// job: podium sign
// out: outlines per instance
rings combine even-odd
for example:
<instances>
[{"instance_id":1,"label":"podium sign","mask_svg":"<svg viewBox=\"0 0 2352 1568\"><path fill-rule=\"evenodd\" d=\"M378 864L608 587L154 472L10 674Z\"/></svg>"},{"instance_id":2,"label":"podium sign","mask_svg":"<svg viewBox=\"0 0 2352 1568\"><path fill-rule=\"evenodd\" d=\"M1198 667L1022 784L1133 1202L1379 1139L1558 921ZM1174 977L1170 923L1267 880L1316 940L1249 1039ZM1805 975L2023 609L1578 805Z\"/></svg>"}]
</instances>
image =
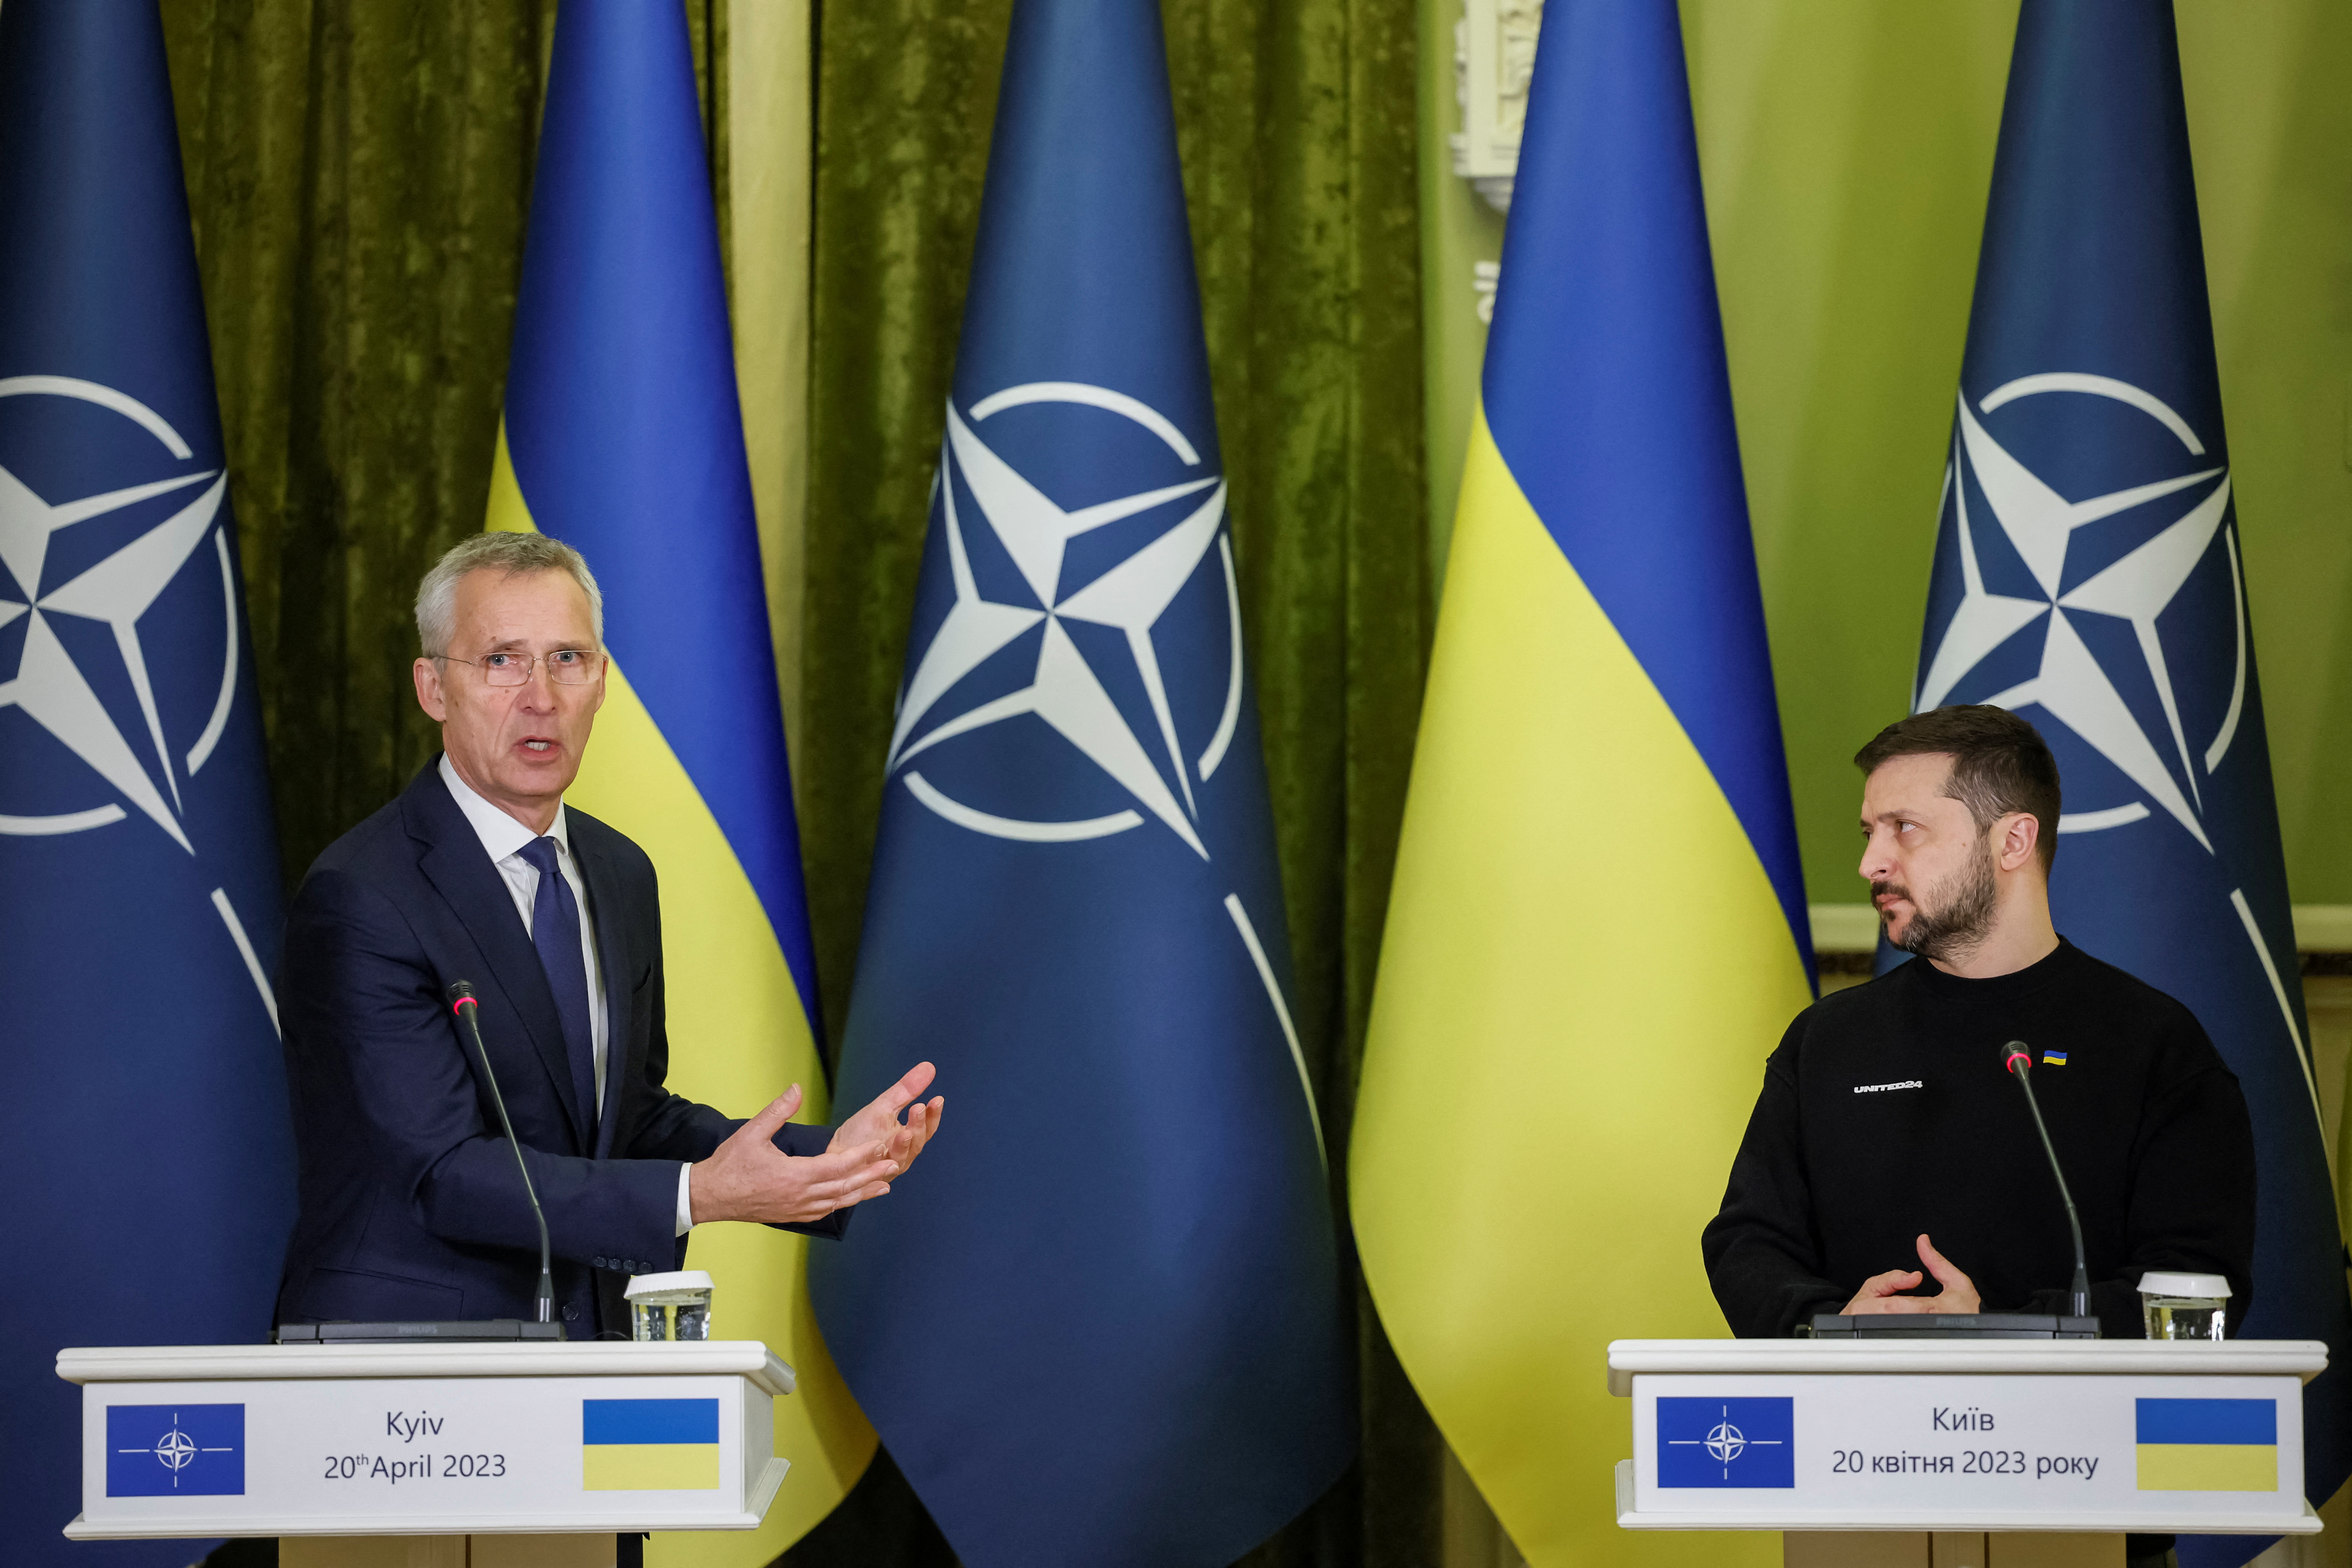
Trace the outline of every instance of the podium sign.
<instances>
[{"instance_id":1,"label":"podium sign","mask_svg":"<svg viewBox=\"0 0 2352 1568\"><path fill-rule=\"evenodd\" d=\"M83 1512L65 1531L72 1539L259 1535L451 1534L754 1528L788 1469L772 1452L772 1400L793 1388L791 1371L755 1341L706 1343L414 1344L66 1350L58 1358L59 1376L83 1384Z\"/></svg>"},{"instance_id":2,"label":"podium sign","mask_svg":"<svg viewBox=\"0 0 2352 1568\"><path fill-rule=\"evenodd\" d=\"M1611 1347L1612 1388L1633 1397L1633 1458L1619 1465L1620 1523L1629 1528L2309 1533L2320 1527L2302 1496L2301 1384L2325 1365L2325 1346L2297 1342L1622 1342Z\"/></svg>"}]
</instances>

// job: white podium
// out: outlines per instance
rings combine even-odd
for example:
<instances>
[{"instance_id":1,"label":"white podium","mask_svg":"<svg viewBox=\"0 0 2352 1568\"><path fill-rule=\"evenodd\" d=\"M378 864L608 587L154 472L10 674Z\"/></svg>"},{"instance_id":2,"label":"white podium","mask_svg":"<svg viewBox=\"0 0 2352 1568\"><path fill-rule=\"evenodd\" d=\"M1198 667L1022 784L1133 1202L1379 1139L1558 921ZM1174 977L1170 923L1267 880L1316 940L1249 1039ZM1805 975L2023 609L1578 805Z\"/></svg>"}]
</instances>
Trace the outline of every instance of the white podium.
<instances>
[{"instance_id":1,"label":"white podium","mask_svg":"<svg viewBox=\"0 0 2352 1568\"><path fill-rule=\"evenodd\" d=\"M772 1401L793 1390L793 1372L757 1341L692 1343L406 1344L160 1347L63 1350L58 1375L83 1386L83 1508L65 1532L69 1538L541 1535L605 1534L615 1531L751 1529L759 1523L789 1467L772 1452Z\"/></svg>"},{"instance_id":2,"label":"white podium","mask_svg":"<svg viewBox=\"0 0 2352 1568\"><path fill-rule=\"evenodd\" d=\"M2000 1563L2007 1532L2108 1534L2119 1563L2121 1532L2303 1534L2321 1528L2303 1496L2300 1386L2326 1367L2326 1345L2316 1342L1968 1341L1619 1341L1608 1349L1611 1392L1633 1399L1633 1456L1616 1467L1618 1523L1628 1529L1907 1532L1926 1557L1928 1535L1963 1531L1992 1541L1985 1560ZM1790 1562L1841 1561L1831 1536L1805 1552L1790 1535Z\"/></svg>"}]
</instances>

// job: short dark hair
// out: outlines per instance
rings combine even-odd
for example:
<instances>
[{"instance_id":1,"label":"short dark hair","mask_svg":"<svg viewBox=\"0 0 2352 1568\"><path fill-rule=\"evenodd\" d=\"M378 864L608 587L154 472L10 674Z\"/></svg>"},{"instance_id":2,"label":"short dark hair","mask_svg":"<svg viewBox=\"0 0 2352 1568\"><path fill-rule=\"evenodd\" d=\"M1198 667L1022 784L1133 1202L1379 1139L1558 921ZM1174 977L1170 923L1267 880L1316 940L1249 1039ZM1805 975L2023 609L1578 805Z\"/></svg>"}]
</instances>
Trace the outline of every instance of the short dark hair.
<instances>
[{"instance_id":1,"label":"short dark hair","mask_svg":"<svg viewBox=\"0 0 2352 1568\"><path fill-rule=\"evenodd\" d=\"M2039 823L2038 853L2046 876L2054 859L2062 800L2059 770L2046 743L2032 724L2002 708L1982 704L1946 706L1910 716L1885 728L1855 754L1854 762L1866 777L1889 760L1909 755L1948 754L1953 760L1946 794L1967 806L1980 835L2002 816L2019 812L2033 816Z\"/></svg>"}]
</instances>

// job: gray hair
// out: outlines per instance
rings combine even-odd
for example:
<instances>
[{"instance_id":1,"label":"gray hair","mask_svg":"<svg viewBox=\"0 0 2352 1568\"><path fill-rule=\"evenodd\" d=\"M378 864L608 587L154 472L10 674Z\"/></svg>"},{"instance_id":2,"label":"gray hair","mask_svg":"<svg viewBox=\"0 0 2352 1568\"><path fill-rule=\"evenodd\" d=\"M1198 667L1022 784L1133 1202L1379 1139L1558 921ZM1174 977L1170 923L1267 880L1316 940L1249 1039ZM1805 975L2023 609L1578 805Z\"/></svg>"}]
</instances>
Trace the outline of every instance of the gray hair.
<instances>
[{"instance_id":1,"label":"gray hair","mask_svg":"<svg viewBox=\"0 0 2352 1568\"><path fill-rule=\"evenodd\" d=\"M477 571L496 571L507 577L552 571L565 571L584 593L589 601L598 648L603 647L604 605L600 588L580 552L560 541L536 532L492 531L468 537L445 553L421 580L414 607L422 652L430 658L446 656L454 631L456 590L460 580Z\"/></svg>"}]
</instances>

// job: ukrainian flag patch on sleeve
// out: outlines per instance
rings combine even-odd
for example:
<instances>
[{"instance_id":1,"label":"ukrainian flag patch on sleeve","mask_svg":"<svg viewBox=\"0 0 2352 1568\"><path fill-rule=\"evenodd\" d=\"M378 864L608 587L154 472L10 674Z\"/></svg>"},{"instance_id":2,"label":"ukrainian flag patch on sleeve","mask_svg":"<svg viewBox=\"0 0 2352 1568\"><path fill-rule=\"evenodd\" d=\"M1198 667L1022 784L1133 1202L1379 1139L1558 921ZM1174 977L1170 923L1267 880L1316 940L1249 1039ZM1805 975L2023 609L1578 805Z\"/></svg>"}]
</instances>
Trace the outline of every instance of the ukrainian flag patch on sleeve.
<instances>
[{"instance_id":1,"label":"ukrainian flag patch on sleeve","mask_svg":"<svg viewBox=\"0 0 2352 1568\"><path fill-rule=\"evenodd\" d=\"M583 1490L658 1490L716 1489L719 1487L719 1399L583 1399Z\"/></svg>"},{"instance_id":2,"label":"ukrainian flag patch on sleeve","mask_svg":"<svg viewBox=\"0 0 2352 1568\"><path fill-rule=\"evenodd\" d=\"M2137 1399L2137 1489L2143 1490L2272 1491L2279 1489L2276 1401L2273 1399L2143 1398Z\"/></svg>"}]
</instances>

